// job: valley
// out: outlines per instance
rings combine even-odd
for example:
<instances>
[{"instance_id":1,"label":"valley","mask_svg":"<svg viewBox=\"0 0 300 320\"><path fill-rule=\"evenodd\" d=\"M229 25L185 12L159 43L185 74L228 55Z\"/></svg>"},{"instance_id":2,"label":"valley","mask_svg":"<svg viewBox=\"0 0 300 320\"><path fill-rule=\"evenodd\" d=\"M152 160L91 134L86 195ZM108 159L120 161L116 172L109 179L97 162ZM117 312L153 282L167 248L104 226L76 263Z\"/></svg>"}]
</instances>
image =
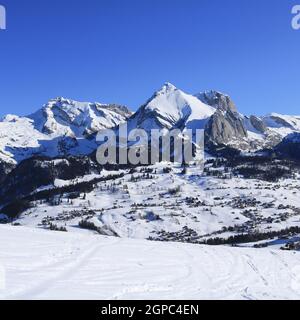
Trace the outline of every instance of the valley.
<instances>
[{"instance_id":1,"label":"valley","mask_svg":"<svg viewBox=\"0 0 300 320\"><path fill-rule=\"evenodd\" d=\"M299 200L300 178L300 117L275 114L260 116L240 114L230 97L217 91L209 91L193 95L186 93L167 82L134 113L121 105L82 102L61 98L51 100L35 113L26 117L8 115L0 121L0 299L127 299L274 299L298 299L300 294L299 268L300 264L300 209ZM195 162L162 162L146 165L120 164L116 163L104 165L97 161L97 133L110 129L117 133L122 123L126 123L128 130L141 129L148 133L154 128L165 132L175 129L205 130L204 168Z\"/></svg>"}]
</instances>

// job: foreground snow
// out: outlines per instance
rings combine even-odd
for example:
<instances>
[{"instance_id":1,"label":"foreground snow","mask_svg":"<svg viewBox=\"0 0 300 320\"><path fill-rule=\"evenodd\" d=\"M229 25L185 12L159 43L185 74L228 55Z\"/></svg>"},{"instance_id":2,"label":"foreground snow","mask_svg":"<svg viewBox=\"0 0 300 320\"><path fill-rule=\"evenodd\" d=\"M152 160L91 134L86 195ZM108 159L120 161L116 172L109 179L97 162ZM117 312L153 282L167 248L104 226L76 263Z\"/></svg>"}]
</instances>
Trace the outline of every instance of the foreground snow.
<instances>
[{"instance_id":1,"label":"foreground snow","mask_svg":"<svg viewBox=\"0 0 300 320\"><path fill-rule=\"evenodd\" d=\"M266 250L190 245L175 243L160 243L83 234L55 232L23 227L0 226L0 290L0 297L6 299L300 299L300 253Z\"/></svg>"}]
</instances>

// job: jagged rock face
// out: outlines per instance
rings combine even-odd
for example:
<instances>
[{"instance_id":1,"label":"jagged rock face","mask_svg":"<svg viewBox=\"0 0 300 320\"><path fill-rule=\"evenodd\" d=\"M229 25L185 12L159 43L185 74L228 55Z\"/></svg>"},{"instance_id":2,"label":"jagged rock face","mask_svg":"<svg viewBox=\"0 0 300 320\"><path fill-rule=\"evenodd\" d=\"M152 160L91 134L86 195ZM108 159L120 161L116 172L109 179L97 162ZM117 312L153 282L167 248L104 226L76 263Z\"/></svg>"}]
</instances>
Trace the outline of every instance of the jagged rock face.
<instances>
[{"instance_id":1,"label":"jagged rock face","mask_svg":"<svg viewBox=\"0 0 300 320\"><path fill-rule=\"evenodd\" d=\"M249 117L245 116L239 114L235 105L229 96L216 91L207 91L196 95L196 97L205 103L212 106L218 110L212 117L209 122L206 129L206 137L208 145L226 145L241 150L256 151L273 148L282 141L287 134L294 132L300 132L300 116L290 116L273 113L267 116L260 118L253 115Z\"/></svg>"},{"instance_id":2,"label":"jagged rock face","mask_svg":"<svg viewBox=\"0 0 300 320\"><path fill-rule=\"evenodd\" d=\"M202 93L196 95L197 98L204 103L222 111L227 111L229 110L233 112L237 112L237 109L234 103L229 96L221 93L220 92L211 90L212 91L206 91Z\"/></svg>"},{"instance_id":3,"label":"jagged rock face","mask_svg":"<svg viewBox=\"0 0 300 320\"><path fill-rule=\"evenodd\" d=\"M216 112L212 115L205 129L206 143L207 146L211 145L221 145L236 146L242 149L246 147L244 139L248 137L247 130L245 126L242 118L237 111L237 109L234 103L229 96L228 96L216 91L206 91L195 96L204 103L216 108Z\"/></svg>"},{"instance_id":4,"label":"jagged rock face","mask_svg":"<svg viewBox=\"0 0 300 320\"><path fill-rule=\"evenodd\" d=\"M250 121L252 125L257 131L261 133L265 133L267 131L267 127L263 121L259 118L255 116L251 115L250 117Z\"/></svg>"},{"instance_id":5,"label":"jagged rock face","mask_svg":"<svg viewBox=\"0 0 300 320\"><path fill-rule=\"evenodd\" d=\"M0 185L0 205L4 205L10 201L27 195L41 187L53 184L56 179L69 180L92 173L99 173L99 167L90 157L70 157L63 159L33 158L25 160L18 165L14 170L7 175Z\"/></svg>"},{"instance_id":6,"label":"jagged rock face","mask_svg":"<svg viewBox=\"0 0 300 320\"><path fill-rule=\"evenodd\" d=\"M211 118L207 125L206 130L206 139L207 143L212 143L216 145L227 145L239 140L242 142L247 136L247 130L245 129L243 121L239 115L229 110L229 111L225 112L219 109Z\"/></svg>"}]
</instances>

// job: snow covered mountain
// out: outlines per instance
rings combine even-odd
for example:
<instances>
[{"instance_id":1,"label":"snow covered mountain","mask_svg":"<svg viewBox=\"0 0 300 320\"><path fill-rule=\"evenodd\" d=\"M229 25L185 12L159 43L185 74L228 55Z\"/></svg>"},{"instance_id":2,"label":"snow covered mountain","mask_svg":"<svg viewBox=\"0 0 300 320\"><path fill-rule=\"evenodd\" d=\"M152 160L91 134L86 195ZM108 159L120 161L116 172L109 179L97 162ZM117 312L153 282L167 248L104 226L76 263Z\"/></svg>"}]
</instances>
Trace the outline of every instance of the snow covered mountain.
<instances>
[{"instance_id":1,"label":"snow covered mountain","mask_svg":"<svg viewBox=\"0 0 300 320\"><path fill-rule=\"evenodd\" d=\"M217 145L226 145L244 151L258 151L262 149L272 149L284 139L288 135L295 132L300 132L300 116L290 116L273 113L269 115L261 117L253 115L247 116L240 113L232 100L228 95L215 91L208 91L194 95L203 102L217 109L206 127L206 132L207 142Z\"/></svg>"},{"instance_id":2,"label":"snow covered mountain","mask_svg":"<svg viewBox=\"0 0 300 320\"><path fill-rule=\"evenodd\" d=\"M128 121L128 128L138 128L146 130L159 129L187 128L192 129L196 128L200 129L204 129L205 125L216 109L202 102L192 95L187 94L180 90L170 83L165 83L162 88L155 93Z\"/></svg>"},{"instance_id":3,"label":"snow covered mountain","mask_svg":"<svg viewBox=\"0 0 300 320\"><path fill-rule=\"evenodd\" d=\"M85 155L93 152L97 146L93 135L100 130L110 128L115 128L121 123L127 121L128 129L139 128L148 131L152 129L171 129L176 128L205 129L206 135L206 144L208 151L220 147L230 147L242 151L257 151L274 148L283 141L285 137L293 133L300 132L300 116L288 116L274 113L263 117L258 117L254 115L246 116L238 112L237 107L229 96L217 91L207 91L193 95L185 93L170 83L166 83L143 105L133 114L126 107L115 105L107 105L96 103L87 103L61 98L51 100L40 110L26 117L20 117L13 115L8 115L0 121L0 172L4 173L22 160L35 156Z\"/></svg>"},{"instance_id":4,"label":"snow covered mountain","mask_svg":"<svg viewBox=\"0 0 300 320\"><path fill-rule=\"evenodd\" d=\"M46 155L52 157L67 154L80 155L92 152L96 147L95 142L88 138L92 134L102 129L111 128L126 120L132 114L126 107L115 105L105 105L97 103L84 103L62 98L58 98L49 101L44 107L33 114L26 117L20 117L13 115L6 115L0 122L0 162L15 164L34 155Z\"/></svg>"},{"instance_id":5,"label":"snow covered mountain","mask_svg":"<svg viewBox=\"0 0 300 320\"><path fill-rule=\"evenodd\" d=\"M77 138L85 137L102 129L111 128L126 120L126 119L131 113L126 107L114 105L106 105L97 103L79 102L62 98L57 98L48 102L44 107L28 117L34 121L35 128L40 132L47 134L64 135L73 136Z\"/></svg>"},{"instance_id":6,"label":"snow covered mountain","mask_svg":"<svg viewBox=\"0 0 300 320\"><path fill-rule=\"evenodd\" d=\"M188 94L180 90L170 83L166 83L163 87L154 94L128 121L128 128L141 128L146 130L167 128L168 129L178 128L201 129L205 129L206 133L206 144L209 148L213 145L218 146L229 146L244 151L257 151L263 149L276 147L288 134L295 132L300 132L300 116L289 116L277 114L273 114L262 117L258 117L254 115L246 116L238 112L236 105L229 96L220 92L212 90L203 92L193 95Z\"/></svg>"},{"instance_id":7,"label":"snow covered mountain","mask_svg":"<svg viewBox=\"0 0 300 320\"><path fill-rule=\"evenodd\" d=\"M291 116L273 113L266 116L261 117L251 116L250 117L244 116L244 123L248 133L248 137L249 143L252 149L256 150L263 149L273 149L284 140L284 138L293 133L300 133L300 116Z\"/></svg>"}]
</instances>

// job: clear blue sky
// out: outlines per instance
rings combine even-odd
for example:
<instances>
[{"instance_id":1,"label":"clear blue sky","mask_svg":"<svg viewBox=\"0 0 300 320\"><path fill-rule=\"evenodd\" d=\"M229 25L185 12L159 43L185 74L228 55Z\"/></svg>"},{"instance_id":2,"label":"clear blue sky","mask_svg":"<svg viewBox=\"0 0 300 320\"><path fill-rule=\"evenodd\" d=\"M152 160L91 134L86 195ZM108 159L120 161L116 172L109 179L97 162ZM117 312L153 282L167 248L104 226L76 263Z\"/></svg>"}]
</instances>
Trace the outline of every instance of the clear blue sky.
<instances>
[{"instance_id":1,"label":"clear blue sky","mask_svg":"<svg viewBox=\"0 0 300 320\"><path fill-rule=\"evenodd\" d=\"M7 31L0 31L0 116L9 113L25 115L39 108L51 98L61 96L86 101L94 101L125 104L135 110L158 88L167 81L190 93L208 89L216 89L230 94L235 101L240 111L246 114L265 114L272 111L300 115L300 31L294 31L291 27L291 9L299 0L114 0L0 0L0 4L5 5L7 10Z\"/></svg>"}]
</instances>

